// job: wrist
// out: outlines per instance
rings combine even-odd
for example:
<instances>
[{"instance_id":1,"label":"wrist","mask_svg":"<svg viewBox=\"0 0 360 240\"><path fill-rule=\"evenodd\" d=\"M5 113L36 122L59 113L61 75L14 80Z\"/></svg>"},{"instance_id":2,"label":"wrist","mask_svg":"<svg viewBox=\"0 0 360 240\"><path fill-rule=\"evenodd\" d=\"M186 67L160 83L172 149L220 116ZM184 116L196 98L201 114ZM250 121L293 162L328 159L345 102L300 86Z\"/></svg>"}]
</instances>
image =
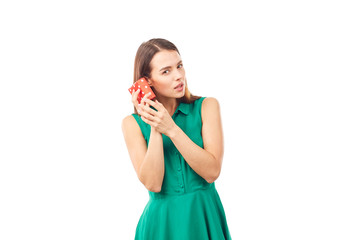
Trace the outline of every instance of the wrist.
<instances>
[{"instance_id":1,"label":"wrist","mask_svg":"<svg viewBox=\"0 0 360 240\"><path fill-rule=\"evenodd\" d=\"M171 140L172 139L176 136L177 136L180 130L181 130L175 123L175 126L169 131L168 136Z\"/></svg>"},{"instance_id":2,"label":"wrist","mask_svg":"<svg viewBox=\"0 0 360 240\"><path fill-rule=\"evenodd\" d=\"M161 133L160 132L156 130L156 128L151 126L151 129L150 134L161 135Z\"/></svg>"}]
</instances>

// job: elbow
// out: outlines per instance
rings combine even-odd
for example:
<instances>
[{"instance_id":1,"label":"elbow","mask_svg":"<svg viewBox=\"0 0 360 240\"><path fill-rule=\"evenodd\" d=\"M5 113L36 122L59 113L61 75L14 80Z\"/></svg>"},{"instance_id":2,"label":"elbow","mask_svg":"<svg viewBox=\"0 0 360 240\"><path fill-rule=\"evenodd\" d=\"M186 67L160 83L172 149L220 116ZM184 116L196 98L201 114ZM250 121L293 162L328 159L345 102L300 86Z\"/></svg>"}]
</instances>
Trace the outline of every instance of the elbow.
<instances>
[{"instance_id":1,"label":"elbow","mask_svg":"<svg viewBox=\"0 0 360 240\"><path fill-rule=\"evenodd\" d=\"M206 180L209 184L214 183L212 182L216 182L214 181L218 178L216 177L208 177Z\"/></svg>"},{"instance_id":2,"label":"elbow","mask_svg":"<svg viewBox=\"0 0 360 240\"><path fill-rule=\"evenodd\" d=\"M142 172L140 169L138 176L138 177L140 181L145 187L149 191L157 193L161 191L162 187L163 178L164 176L162 175L161 177L152 175L148 176L142 173Z\"/></svg>"},{"instance_id":3,"label":"elbow","mask_svg":"<svg viewBox=\"0 0 360 240\"><path fill-rule=\"evenodd\" d=\"M210 184L214 182L215 182L216 178L217 180L220 174L220 168L219 170L214 172L212 175L208 176L205 180Z\"/></svg>"},{"instance_id":4,"label":"elbow","mask_svg":"<svg viewBox=\"0 0 360 240\"><path fill-rule=\"evenodd\" d=\"M153 192L157 193L161 191L161 185L145 185L145 186L147 189L148 190L152 192Z\"/></svg>"},{"instance_id":5,"label":"elbow","mask_svg":"<svg viewBox=\"0 0 360 240\"><path fill-rule=\"evenodd\" d=\"M220 175L222 163L222 156L220 159L215 157L214 158L214 162L215 160L213 167L211 171L209 171L209 175L204 179L210 184L216 181Z\"/></svg>"},{"instance_id":6,"label":"elbow","mask_svg":"<svg viewBox=\"0 0 360 240\"><path fill-rule=\"evenodd\" d=\"M161 191L162 186L162 182L160 183L155 183L152 181L145 181L143 178L139 177L140 182L142 182L146 189L152 192L156 192L156 193Z\"/></svg>"}]
</instances>

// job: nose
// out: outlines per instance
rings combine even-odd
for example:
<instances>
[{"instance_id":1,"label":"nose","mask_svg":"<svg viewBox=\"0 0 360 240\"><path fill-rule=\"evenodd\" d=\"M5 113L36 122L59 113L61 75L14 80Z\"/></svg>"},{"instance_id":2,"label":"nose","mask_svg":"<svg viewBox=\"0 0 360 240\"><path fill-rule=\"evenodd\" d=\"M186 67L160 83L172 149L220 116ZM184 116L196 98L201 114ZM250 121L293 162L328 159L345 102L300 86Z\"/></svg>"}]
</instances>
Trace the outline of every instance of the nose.
<instances>
[{"instance_id":1,"label":"nose","mask_svg":"<svg viewBox=\"0 0 360 240\"><path fill-rule=\"evenodd\" d=\"M177 69L175 74L175 78L176 80L180 80L184 78L185 72L184 74L184 69Z\"/></svg>"}]
</instances>

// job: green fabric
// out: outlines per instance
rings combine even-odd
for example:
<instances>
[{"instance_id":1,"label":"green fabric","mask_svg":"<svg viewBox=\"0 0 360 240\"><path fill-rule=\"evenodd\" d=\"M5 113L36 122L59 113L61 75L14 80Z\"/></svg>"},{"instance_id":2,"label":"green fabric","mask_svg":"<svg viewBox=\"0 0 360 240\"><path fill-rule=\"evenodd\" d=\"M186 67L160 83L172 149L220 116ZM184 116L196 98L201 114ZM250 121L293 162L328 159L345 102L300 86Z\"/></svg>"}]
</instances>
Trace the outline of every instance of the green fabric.
<instances>
[{"instance_id":1,"label":"green fabric","mask_svg":"<svg viewBox=\"0 0 360 240\"><path fill-rule=\"evenodd\" d=\"M216 240L231 239L230 233L227 224L224 209L214 183L209 184L190 167L172 142L167 136L163 134L163 140L165 172L161 192L157 193L149 191L149 200L140 218L136 229L135 240L205 240L209 239ZM203 148L203 142L201 132L202 127L201 112L201 106L205 96L190 104L180 103L172 117L175 122L187 135L194 143ZM139 125L145 139L148 145L150 134L150 126L143 121L139 115L132 114Z\"/></svg>"}]
</instances>

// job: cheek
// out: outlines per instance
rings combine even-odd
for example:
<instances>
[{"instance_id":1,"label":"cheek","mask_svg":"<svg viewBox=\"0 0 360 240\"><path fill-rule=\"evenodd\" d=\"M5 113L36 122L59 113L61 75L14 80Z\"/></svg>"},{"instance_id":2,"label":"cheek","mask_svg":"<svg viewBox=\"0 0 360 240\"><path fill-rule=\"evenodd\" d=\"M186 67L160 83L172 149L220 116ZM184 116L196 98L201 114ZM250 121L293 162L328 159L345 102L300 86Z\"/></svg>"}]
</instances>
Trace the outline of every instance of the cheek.
<instances>
[{"instance_id":1,"label":"cheek","mask_svg":"<svg viewBox=\"0 0 360 240\"><path fill-rule=\"evenodd\" d=\"M157 83L157 90L160 92L165 93L171 91L172 87L172 85L171 81L170 81L166 79L160 79L162 80L158 79L160 80Z\"/></svg>"}]
</instances>

